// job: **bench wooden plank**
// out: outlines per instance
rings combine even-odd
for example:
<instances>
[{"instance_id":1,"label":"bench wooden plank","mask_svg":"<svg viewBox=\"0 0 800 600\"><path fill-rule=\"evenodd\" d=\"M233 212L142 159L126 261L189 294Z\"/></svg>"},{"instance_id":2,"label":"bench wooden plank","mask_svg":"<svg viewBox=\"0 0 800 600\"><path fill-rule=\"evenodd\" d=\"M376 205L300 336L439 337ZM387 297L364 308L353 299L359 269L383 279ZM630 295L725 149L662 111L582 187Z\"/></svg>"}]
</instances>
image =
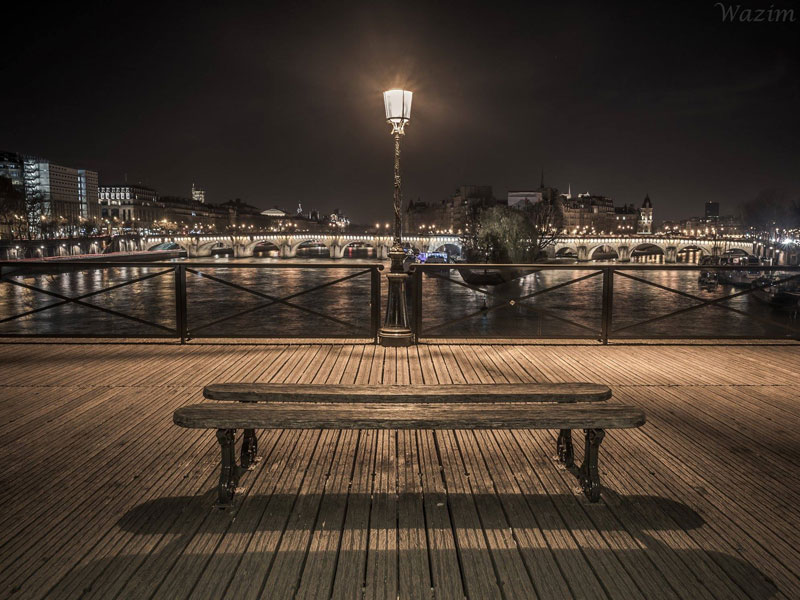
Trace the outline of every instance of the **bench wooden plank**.
<instances>
[{"instance_id":1,"label":"bench wooden plank","mask_svg":"<svg viewBox=\"0 0 800 600\"><path fill-rule=\"evenodd\" d=\"M442 402L551 402L566 403L603 401L611 397L612 393L609 387L600 384L578 382L564 383L492 384L453 384L444 386L426 385L327 385L297 384L227 383L210 384L204 388L204 397L213 400L249 402L283 402L302 401L325 402L398 402L402 403L421 402L427 403Z\"/></svg>"},{"instance_id":2,"label":"bench wooden plank","mask_svg":"<svg viewBox=\"0 0 800 600\"><path fill-rule=\"evenodd\" d=\"M173 420L176 425L189 428L237 429L252 428L393 429L506 429L525 428L548 429L610 429L639 427L645 423L645 415L642 409L623 405L500 403L419 404L415 403L373 403L369 405L336 403L226 404L203 403L182 407L174 411Z\"/></svg>"}]
</instances>

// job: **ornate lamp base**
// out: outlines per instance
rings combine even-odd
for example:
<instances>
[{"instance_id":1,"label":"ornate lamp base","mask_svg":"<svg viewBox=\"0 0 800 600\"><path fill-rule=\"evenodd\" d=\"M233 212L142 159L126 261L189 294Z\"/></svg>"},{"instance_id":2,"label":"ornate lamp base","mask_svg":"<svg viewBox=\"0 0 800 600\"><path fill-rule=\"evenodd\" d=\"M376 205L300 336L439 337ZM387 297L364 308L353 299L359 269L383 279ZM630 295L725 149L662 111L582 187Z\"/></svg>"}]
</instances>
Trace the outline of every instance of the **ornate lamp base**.
<instances>
[{"instance_id":1,"label":"ornate lamp base","mask_svg":"<svg viewBox=\"0 0 800 600\"><path fill-rule=\"evenodd\" d=\"M403 270L403 261L406 255L401 246L396 245L390 250L389 255L392 262L390 271L387 275L388 282L387 307L384 325L378 332L378 338L380 345L390 347L404 347L413 344L413 334L410 328L406 300L406 287L408 276Z\"/></svg>"}]
</instances>

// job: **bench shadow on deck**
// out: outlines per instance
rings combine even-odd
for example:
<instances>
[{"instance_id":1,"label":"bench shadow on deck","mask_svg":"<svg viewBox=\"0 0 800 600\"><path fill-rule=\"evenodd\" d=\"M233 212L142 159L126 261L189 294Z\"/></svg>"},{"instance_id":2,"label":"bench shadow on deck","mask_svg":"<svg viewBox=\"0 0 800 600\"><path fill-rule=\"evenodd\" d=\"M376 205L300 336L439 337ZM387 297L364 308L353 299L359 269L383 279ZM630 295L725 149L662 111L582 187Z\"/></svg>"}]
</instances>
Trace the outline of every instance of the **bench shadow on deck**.
<instances>
[{"instance_id":1,"label":"bench shadow on deck","mask_svg":"<svg viewBox=\"0 0 800 600\"><path fill-rule=\"evenodd\" d=\"M800 598L798 458L800 453L797 368L800 346L635 346L425 345L406 350L355 344L227 345L52 345L4 343L0 347L4 376L0 384L2 510L0 514L0 596L11 598L327 598L567 598ZM601 449L602 501L591 505L576 488L575 475L557 467L554 431L267 431L259 433L261 462L242 478L234 510L214 510L219 459L214 434L181 429L170 423L174 408L201 400L202 386L212 381L266 381L332 383L472 383L593 380L613 387L616 401L643 407L649 423L640 430L610 431Z\"/></svg>"}]
</instances>

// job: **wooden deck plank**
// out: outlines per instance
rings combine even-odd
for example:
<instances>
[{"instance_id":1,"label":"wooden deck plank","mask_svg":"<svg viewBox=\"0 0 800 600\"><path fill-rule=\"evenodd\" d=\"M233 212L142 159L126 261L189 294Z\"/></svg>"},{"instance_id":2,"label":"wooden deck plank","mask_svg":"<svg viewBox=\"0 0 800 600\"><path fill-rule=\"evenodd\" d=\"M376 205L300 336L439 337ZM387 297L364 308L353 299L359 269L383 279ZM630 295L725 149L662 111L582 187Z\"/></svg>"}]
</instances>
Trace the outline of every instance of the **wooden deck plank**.
<instances>
[{"instance_id":1,"label":"wooden deck plank","mask_svg":"<svg viewBox=\"0 0 800 600\"><path fill-rule=\"evenodd\" d=\"M450 517L453 525L465 591L469 597L482 598L502 598L501 586L508 583L496 569L480 520L474 499L470 492L467 475L452 433L449 430L435 433L434 439L442 469L442 476L447 494Z\"/></svg>"},{"instance_id":2,"label":"wooden deck plank","mask_svg":"<svg viewBox=\"0 0 800 600\"><path fill-rule=\"evenodd\" d=\"M316 524L306 554L306 559L301 575L299 588L295 597L309 599L330 598L338 555L340 547L347 504L347 498L360 440L359 431L347 431L342 434L330 475L326 484Z\"/></svg>"},{"instance_id":3,"label":"wooden deck plank","mask_svg":"<svg viewBox=\"0 0 800 600\"><path fill-rule=\"evenodd\" d=\"M374 480L377 434L375 430L362 431L351 481L339 553L333 574L334 584L331 597L338 600L345 599L355 600L363 598L367 556L367 542L369 534L369 516Z\"/></svg>"},{"instance_id":4,"label":"wooden deck plank","mask_svg":"<svg viewBox=\"0 0 800 600\"><path fill-rule=\"evenodd\" d=\"M424 508L422 498L423 491L420 480L420 464L415 431L397 431L397 482L398 572L398 595L402 598L423 598L430 597L432 589L430 577L429 550L427 540Z\"/></svg>"},{"instance_id":5,"label":"wooden deck plank","mask_svg":"<svg viewBox=\"0 0 800 600\"><path fill-rule=\"evenodd\" d=\"M280 465L276 466L262 463L263 476L274 482L271 494L260 499L252 497L252 510L260 510L260 515L257 524L253 528L248 542L244 550L239 556L239 562L230 574L226 589L219 585L216 590L216 597L221 596L232 599L248 599L257 598L261 592L265 578L270 569L282 537L312 460L320 456L320 432L306 431L299 432L295 452L287 457L289 469L282 469ZM297 468L290 468L293 463Z\"/></svg>"},{"instance_id":6,"label":"wooden deck plank","mask_svg":"<svg viewBox=\"0 0 800 600\"><path fill-rule=\"evenodd\" d=\"M423 492L423 503L429 551L430 573L435 598L452 600L464 598L463 571L457 549L454 524L451 516L446 487L442 478L442 468L432 431L417 431L417 448L419 453L421 485Z\"/></svg>"},{"instance_id":7,"label":"wooden deck plank","mask_svg":"<svg viewBox=\"0 0 800 600\"><path fill-rule=\"evenodd\" d=\"M312 462L308 473L300 489L282 537L275 553L276 554L260 595L261 598L293 597L299 587L300 579L313 532L318 521L319 511L327 480L336 456L337 448L344 450L341 444L351 442L352 438L339 431L324 431L320 440L320 450L316 458Z\"/></svg>"},{"instance_id":8,"label":"wooden deck plank","mask_svg":"<svg viewBox=\"0 0 800 600\"><path fill-rule=\"evenodd\" d=\"M397 598L398 582L398 558L396 445L395 432L388 430L379 430L377 436L377 446L374 476L375 480L373 488L367 543L367 558L364 588L364 597L369 600L380 599L389 600Z\"/></svg>"}]
</instances>

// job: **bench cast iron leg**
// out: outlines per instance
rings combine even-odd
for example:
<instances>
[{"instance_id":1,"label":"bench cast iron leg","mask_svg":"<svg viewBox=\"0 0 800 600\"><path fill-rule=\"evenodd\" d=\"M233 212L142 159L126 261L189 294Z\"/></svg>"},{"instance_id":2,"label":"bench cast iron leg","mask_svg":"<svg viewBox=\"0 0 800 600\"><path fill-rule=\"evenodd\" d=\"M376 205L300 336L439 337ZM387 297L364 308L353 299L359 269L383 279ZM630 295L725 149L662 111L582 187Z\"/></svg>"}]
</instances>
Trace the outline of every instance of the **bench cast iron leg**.
<instances>
[{"instance_id":1,"label":"bench cast iron leg","mask_svg":"<svg viewBox=\"0 0 800 600\"><path fill-rule=\"evenodd\" d=\"M235 456L235 429L217 429L217 437L221 451L221 467L218 500L218 505L223 506L229 506L233 499L238 482L238 474Z\"/></svg>"},{"instance_id":2,"label":"bench cast iron leg","mask_svg":"<svg viewBox=\"0 0 800 600\"><path fill-rule=\"evenodd\" d=\"M567 467L572 467L574 464L574 456L571 431L570 429L561 429L557 441L557 453L559 461Z\"/></svg>"},{"instance_id":3,"label":"bench cast iron leg","mask_svg":"<svg viewBox=\"0 0 800 600\"><path fill-rule=\"evenodd\" d=\"M252 469L257 461L257 438L254 429L245 429L244 432L241 450L241 467L245 469Z\"/></svg>"},{"instance_id":4,"label":"bench cast iron leg","mask_svg":"<svg viewBox=\"0 0 800 600\"><path fill-rule=\"evenodd\" d=\"M586 429L585 432L585 448L584 461L580 469L580 479L584 492L591 502L597 502L600 497L600 483L598 469L598 451L605 434L604 429Z\"/></svg>"}]
</instances>

